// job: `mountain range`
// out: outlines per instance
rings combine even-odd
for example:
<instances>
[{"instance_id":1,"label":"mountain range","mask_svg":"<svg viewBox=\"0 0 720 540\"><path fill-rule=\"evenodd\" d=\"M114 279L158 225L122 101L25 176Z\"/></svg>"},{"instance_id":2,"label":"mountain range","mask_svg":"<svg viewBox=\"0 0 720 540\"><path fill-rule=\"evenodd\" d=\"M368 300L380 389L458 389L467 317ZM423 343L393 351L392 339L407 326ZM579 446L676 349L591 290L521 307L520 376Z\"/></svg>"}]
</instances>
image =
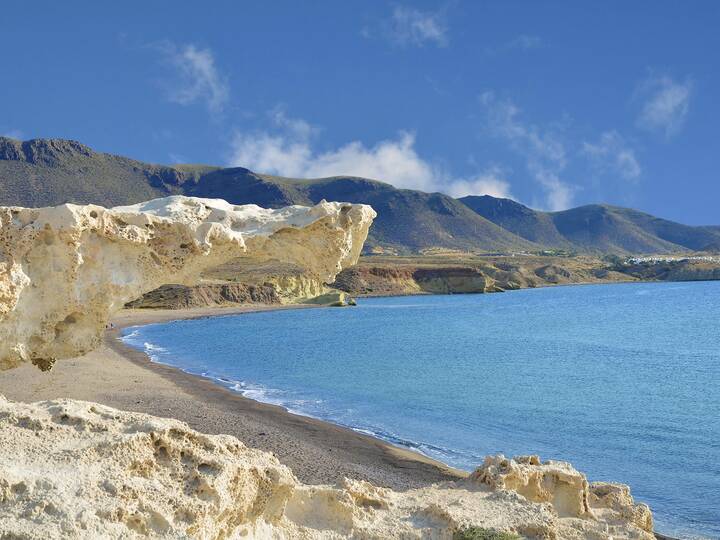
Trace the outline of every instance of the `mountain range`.
<instances>
[{"instance_id":1,"label":"mountain range","mask_svg":"<svg viewBox=\"0 0 720 540\"><path fill-rule=\"evenodd\" d=\"M534 210L515 201L487 196L473 196L456 199L443 194L396 188L387 183L363 178L345 176L308 180L293 179L260 174L241 167L226 168L201 165L154 165L120 156L97 152L78 142L59 139L38 139L20 141L0 136L0 204L32 207L56 205L68 202L80 204L93 203L108 206L131 204L154 198L176 194L224 199L234 204L255 204L273 208L294 204L314 204L322 199L371 204L378 213L367 243L368 250L402 253L415 253L433 249L493 252L539 251L548 249L600 254L668 253L720 249L720 227L695 227L664 220L636 210L605 205L590 205L559 212L545 212Z\"/></svg>"},{"instance_id":2,"label":"mountain range","mask_svg":"<svg viewBox=\"0 0 720 540\"><path fill-rule=\"evenodd\" d=\"M580 252L603 253L652 253L657 254L689 251L717 250L720 246L720 227L690 226L659 218L637 210L602 204L592 204L557 212L545 212L534 210L512 200L485 196L469 196L458 199L490 221L525 239L549 248L573 250Z\"/></svg>"}]
</instances>

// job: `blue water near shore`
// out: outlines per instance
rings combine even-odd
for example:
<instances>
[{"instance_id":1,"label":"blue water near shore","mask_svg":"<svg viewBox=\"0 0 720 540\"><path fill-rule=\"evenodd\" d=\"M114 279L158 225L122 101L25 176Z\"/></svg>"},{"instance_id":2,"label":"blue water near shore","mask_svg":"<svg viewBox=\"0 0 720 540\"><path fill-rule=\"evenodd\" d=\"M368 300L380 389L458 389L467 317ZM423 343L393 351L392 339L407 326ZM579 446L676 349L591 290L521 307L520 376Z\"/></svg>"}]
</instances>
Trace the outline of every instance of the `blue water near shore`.
<instances>
[{"instance_id":1,"label":"blue water near shore","mask_svg":"<svg viewBox=\"0 0 720 540\"><path fill-rule=\"evenodd\" d=\"M471 470L488 454L501 452L507 455L538 453L544 458L569 460L592 480L628 482L636 498L652 505L658 531L686 538L720 538L720 282L576 286L516 291L500 294L408 297L362 299L358 308L275 311L126 328L124 341L149 353L154 360L209 377L252 398L285 406L289 410L342 424L422 452L454 466Z\"/></svg>"}]
</instances>

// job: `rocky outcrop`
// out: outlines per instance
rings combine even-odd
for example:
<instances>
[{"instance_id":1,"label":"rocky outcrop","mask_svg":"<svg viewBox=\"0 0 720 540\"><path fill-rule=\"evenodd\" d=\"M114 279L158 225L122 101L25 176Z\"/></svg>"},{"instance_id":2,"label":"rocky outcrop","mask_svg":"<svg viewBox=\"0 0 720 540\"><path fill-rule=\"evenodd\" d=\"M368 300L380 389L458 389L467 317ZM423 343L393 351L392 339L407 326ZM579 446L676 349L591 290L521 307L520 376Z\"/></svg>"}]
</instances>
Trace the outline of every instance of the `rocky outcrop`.
<instances>
[{"instance_id":1,"label":"rocky outcrop","mask_svg":"<svg viewBox=\"0 0 720 540\"><path fill-rule=\"evenodd\" d=\"M550 461L541 464L538 456L521 456L511 459L500 455L487 457L484 464L471 475L471 479L495 488L515 491L531 501L541 503L546 502L551 503L559 515L584 518L593 516L588 500L589 492L589 485L584 475L575 470L569 463Z\"/></svg>"},{"instance_id":2,"label":"rocky outcrop","mask_svg":"<svg viewBox=\"0 0 720 540\"><path fill-rule=\"evenodd\" d=\"M720 280L720 257L707 257L713 260L696 260L690 259L664 260L635 263L622 263L617 266L617 270L644 280L673 281L705 281Z\"/></svg>"},{"instance_id":3,"label":"rocky outcrop","mask_svg":"<svg viewBox=\"0 0 720 540\"><path fill-rule=\"evenodd\" d=\"M546 265L534 270L535 275L549 283L562 283L563 281L571 279L572 275L571 272L564 268L557 265Z\"/></svg>"},{"instance_id":4,"label":"rocky outcrop","mask_svg":"<svg viewBox=\"0 0 720 540\"><path fill-rule=\"evenodd\" d=\"M337 290L327 290L329 291L316 297L304 300L304 303L312 305L317 305L335 307L339 307L356 306L356 301L345 292Z\"/></svg>"},{"instance_id":5,"label":"rocky outcrop","mask_svg":"<svg viewBox=\"0 0 720 540\"><path fill-rule=\"evenodd\" d=\"M93 151L88 147L76 141L57 139L36 139L25 141L20 141L0 136L0 160L21 161L31 164L53 166L57 165L64 159L71 157L92 155Z\"/></svg>"},{"instance_id":6,"label":"rocky outcrop","mask_svg":"<svg viewBox=\"0 0 720 540\"><path fill-rule=\"evenodd\" d=\"M165 285L142 296L126 305L131 308L181 309L187 307L217 306L260 303L267 304L320 303L318 298L333 292L320 277L307 272L295 265L281 264L275 261L264 264L249 264L248 260L234 259L228 263L204 272L199 284L190 286L176 285Z\"/></svg>"},{"instance_id":7,"label":"rocky outcrop","mask_svg":"<svg viewBox=\"0 0 720 540\"><path fill-rule=\"evenodd\" d=\"M438 263L434 258L404 258L371 257L363 258L359 264L340 272L332 286L356 296L394 295L405 294L451 294L496 292L558 284L629 281L635 278L611 270L608 265L597 259L523 256L511 257L498 256L477 258L466 262Z\"/></svg>"},{"instance_id":8,"label":"rocky outcrop","mask_svg":"<svg viewBox=\"0 0 720 540\"><path fill-rule=\"evenodd\" d=\"M505 290L518 288L522 285L535 286L534 280L528 281L515 277L516 282L504 275L496 278L495 273L506 274L495 268L482 268L475 266L436 266L384 265L375 266L367 265L350 268L340 273L332 286L354 295L364 295L369 296L407 294L453 294L499 292Z\"/></svg>"},{"instance_id":9,"label":"rocky outcrop","mask_svg":"<svg viewBox=\"0 0 720 540\"><path fill-rule=\"evenodd\" d=\"M296 278L292 280L270 280L261 284L231 283L205 283L192 286L176 285L164 285L124 305L129 309L170 309L175 310L191 308L233 306L256 304L270 305L299 304L338 306L357 305L347 292L331 289L318 280L310 277ZM289 281L292 285L286 286Z\"/></svg>"},{"instance_id":10,"label":"rocky outcrop","mask_svg":"<svg viewBox=\"0 0 720 540\"><path fill-rule=\"evenodd\" d=\"M478 268L449 266L445 268L436 269L432 268L419 268L413 272L413 278L423 291L434 294L492 292L501 288L495 284L495 280Z\"/></svg>"},{"instance_id":11,"label":"rocky outcrop","mask_svg":"<svg viewBox=\"0 0 720 540\"><path fill-rule=\"evenodd\" d=\"M264 209L254 205L235 206L218 199L204 199L175 196L126 207L105 208L93 205L80 206L67 204L56 207L33 209L14 207L0 207L0 369L7 369L29 360L43 369L50 369L55 359L77 356L95 348L111 313L137 297L164 284L193 284L203 270L240 256L249 261L276 259L291 262L322 281L329 282L345 267L356 262L375 214L370 206L322 202L313 207L293 206L275 210Z\"/></svg>"},{"instance_id":12,"label":"rocky outcrop","mask_svg":"<svg viewBox=\"0 0 720 540\"><path fill-rule=\"evenodd\" d=\"M145 294L140 298L126 304L125 308L134 309L182 309L213 306L221 306L245 304L282 304L281 298L272 284L259 285L236 283L228 283L226 284L203 284L194 286L172 285L165 285Z\"/></svg>"},{"instance_id":13,"label":"rocky outcrop","mask_svg":"<svg viewBox=\"0 0 720 540\"><path fill-rule=\"evenodd\" d=\"M354 295L365 296L411 294L419 294L424 292L413 277L413 269L408 267L384 265L380 266L373 266L357 267L341 272L331 286Z\"/></svg>"},{"instance_id":14,"label":"rocky outcrop","mask_svg":"<svg viewBox=\"0 0 720 540\"><path fill-rule=\"evenodd\" d=\"M329 289L323 281L314 276L300 273L295 273L291 274L277 275L266 278L267 282L273 286L279 296L287 303L291 303L302 302L306 300L316 298L329 292Z\"/></svg>"},{"instance_id":15,"label":"rocky outcrop","mask_svg":"<svg viewBox=\"0 0 720 540\"><path fill-rule=\"evenodd\" d=\"M596 516L606 519L618 519L626 521L645 531L652 531L653 527L652 513L647 505L635 503L630 493L630 488L626 485L614 483L594 482L589 484L589 492L588 501Z\"/></svg>"},{"instance_id":16,"label":"rocky outcrop","mask_svg":"<svg viewBox=\"0 0 720 540\"><path fill-rule=\"evenodd\" d=\"M600 482L589 484L584 474L575 470L568 462L552 461L541 462L538 456L518 456L510 460L501 455L487 457L484 464L470 476L470 481L476 481L494 488L517 492L529 501L539 503L550 503L560 518L569 518L561 527L591 531L594 527L593 523L618 523L625 527L635 528L646 533L653 533L653 524L652 513L647 505L635 503L627 485ZM610 524L605 531L610 537L618 538L625 533L621 530L613 530Z\"/></svg>"},{"instance_id":17,"label":"rocky outcrop","mask_svg":"<svg viewBox=\"0 0 720 540\"><path fill-rule=\"evenodd\" d=\"M509 459L493 457L467 479L399 492L348 478L339 486L314 486L301 484L289 469L270 454L247 447L232 436L200 434L179 421L122 411L86 402L64 400L25 404L9 402L0 396L0 531L10 538L43 539L76 538L226 538L325 539L452 538L454 532L476 528L508 532L532 538L559 539L602 538L651 540L652 518L646 506L634 504L627 487L613 484L588 484L584 476L562 461L541 463L534 457Z\"/></svg>"}]
</instances>

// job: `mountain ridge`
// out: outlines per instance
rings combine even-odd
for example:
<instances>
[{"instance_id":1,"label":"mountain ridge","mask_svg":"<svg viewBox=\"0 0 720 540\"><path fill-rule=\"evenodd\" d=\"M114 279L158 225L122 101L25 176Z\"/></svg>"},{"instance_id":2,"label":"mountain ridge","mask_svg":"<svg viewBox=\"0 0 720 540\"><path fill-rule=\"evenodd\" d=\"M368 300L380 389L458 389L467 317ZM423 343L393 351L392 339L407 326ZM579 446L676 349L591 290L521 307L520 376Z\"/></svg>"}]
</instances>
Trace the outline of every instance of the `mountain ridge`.
<instances>
[{"instance_id":1,"label":"mountain ridge","mask_svg":"<svg viewBox=\"0 0 720 540\"><path fill-rule=\"evenodd\" d=\"M458 250L508 251L535 250L540 247L505 230L477 214L455 199L443 194L397 189L387 183L348 176L309 180L299 180L258 174L242 167L224 168L208 166L168 166L143 163L126 157L95 152L75 141L37 139L23 142L0 138L0 204L28 206L47 206L70 202L81 204L94 203L109 206L131 204L152 198L176 194L225 199L234 204L256 204L273 208L295 204L314 204L323 199L371 203L380 214L373 228L367 245L371 248L402 252L416 252L437 247ZM44 160L29 160L28 155L45 154Z\"/></svg>"},{"instance_id":2,"label":"mountain ridge","mask_svg":"<svg viewBox=\"0 0 720 540\"><path fill-rule=\"evenodd\" d=\"M227 168L205 165L164 165L147 163L123 156L98 152L77 141L58 139L33 139L24 142L0 136L0 205L51 206L68 202L108 206L125 205L175 194L224 199L234 204L254 204L274 208L295 204L315 204L322 199L371 204L379 213L367 243L369 252L414 253L437 249L478 252L535 252L546 249L594 253L671 253L720 246L720 226L693 227L676 223L634 210L604 205L590 205L552 213L534 210L515 201L485 196L473 196L456 199L444 194L397 188L386 182L351 176L339 176L316 179L294 179L258 173L242 167Z\"/></svg>"},{"instance_id":3,"label":"mountain ridge","mask_svg":"<svg viewBox=\"0 0 720 540\"><path fill-rule=\"evenodd\" d=\"M465 204L484 217L520 236L556 249L567 249L568 244L578 251L600 253L668 253L684 251L700 251L710 248L714 249L720 240L720 227L706 226L690 226L657 217L634 209L605 204L590 204L555 212L545 212L531 209L515 201L485 196L469 196L459 199Z\"/></svg>"}]
</instances>

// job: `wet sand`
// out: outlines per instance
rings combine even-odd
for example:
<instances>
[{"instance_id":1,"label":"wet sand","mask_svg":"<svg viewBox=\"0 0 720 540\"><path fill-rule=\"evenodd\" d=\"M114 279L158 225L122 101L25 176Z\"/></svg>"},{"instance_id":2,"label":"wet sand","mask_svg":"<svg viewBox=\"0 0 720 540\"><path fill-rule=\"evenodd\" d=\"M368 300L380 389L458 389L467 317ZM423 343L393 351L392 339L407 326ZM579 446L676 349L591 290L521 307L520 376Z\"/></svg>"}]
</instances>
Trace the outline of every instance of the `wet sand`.
<instances>
[{"instance_id":1,"label":"wet sand","mask_svg":"<svg viewBox=\"0 0 720 540\"><path fill-rule=\"evenodd\" d=\"M50 372L42 373L30 365L0 373L0 393L12 400L31 402L49 399L68 398L97 402L113 407L182 420L198 431L215 434L226 433L237 437L247 445L274 453L304 483L333 484L347 477L365 480L398 490L456 478L465 474L419 454L333 424L293 414L280 407L254 401L201 377L187 374L175 368L151 362L144 353L127 346L117 338L124 327L172 320L244 313L264 310L299 308L312 306L252 306L233 308L202 308L183 310L125 310L113 319L114 327L106 332L102 347L83 357L59 361Z\"/></svg>"}]
</instances>

